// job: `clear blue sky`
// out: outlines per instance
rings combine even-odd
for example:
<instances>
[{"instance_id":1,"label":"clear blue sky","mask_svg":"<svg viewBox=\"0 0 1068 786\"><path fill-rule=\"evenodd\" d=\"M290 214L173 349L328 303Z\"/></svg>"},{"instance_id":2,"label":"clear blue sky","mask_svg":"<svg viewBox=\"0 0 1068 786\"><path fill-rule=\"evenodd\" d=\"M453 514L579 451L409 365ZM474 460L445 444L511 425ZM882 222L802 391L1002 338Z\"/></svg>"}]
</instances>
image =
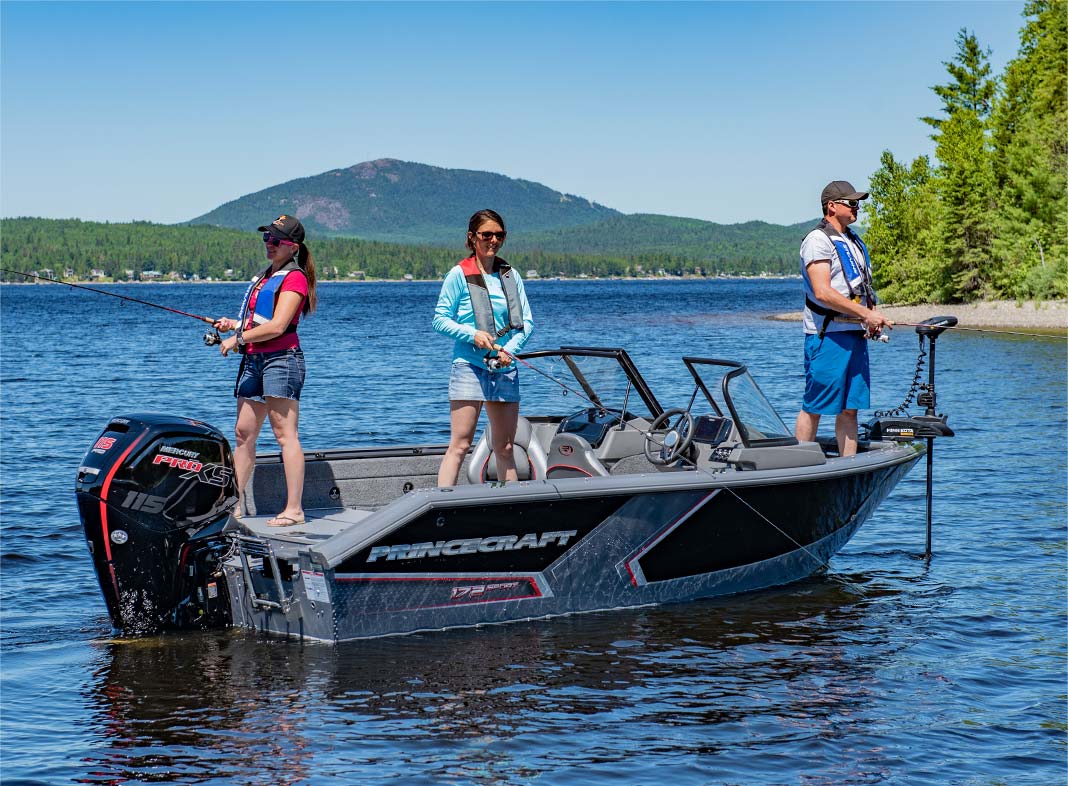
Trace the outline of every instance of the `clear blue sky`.
<instances>
[{"instance_id":1,"label":"clear blue sky","mask_svg":"<svg viewBox=\"0 0 1068 786\"><path fill-rule=\"evenodd\" d=\"M538 182L628 212L662 213L730 223L754 219L790 224L816 215L820 189L830 179L846 179L863 188L885 148L906 159L932 151L928 127L916 120L941 106L929 87L947 81L943 62L954 57L956 32L964 26L991 50L995 74L1017 53L1023 2L651 3L32 3L0 2L0 215L168 222L186 221L231 199L291 179L387 156L444 167L486 170Z\"/></svg>"}]
</instances>

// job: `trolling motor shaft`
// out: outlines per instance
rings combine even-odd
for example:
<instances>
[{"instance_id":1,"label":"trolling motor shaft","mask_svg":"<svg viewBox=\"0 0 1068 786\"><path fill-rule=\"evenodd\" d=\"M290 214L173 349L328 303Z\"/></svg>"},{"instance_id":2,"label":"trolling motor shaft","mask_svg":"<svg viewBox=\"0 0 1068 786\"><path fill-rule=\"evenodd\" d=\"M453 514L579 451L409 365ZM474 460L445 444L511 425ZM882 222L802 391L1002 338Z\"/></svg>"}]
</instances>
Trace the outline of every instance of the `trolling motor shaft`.
<instances>
[{"instance_id":1,"label":"trolling motor shaft","mask_svg":"<svg viewBox=\"0 0 1068 786\"><path fill-rule=\"evenodd\" d=\"M947 425L947 415L937 413L937 397L935 383L936 340L941 333L957 324L957 318L953 316L932 317L914 326L920 341L920 353L917 365L917 373L913 383L914 389L918 388L917 404L926 408L923 415L910 416L905 410L910 398L896 411L886 414L878 414L867 423L868 438L873 440L884 439L902 442L925 439L927 443L926 458L926 539L925 558L930 559L932 552L933 449L935 437L954 437L954 431ZM917 384L924 355L923 345L925 338L929 344L928 381L924 384Z\"/></svg>"}]
</instances>

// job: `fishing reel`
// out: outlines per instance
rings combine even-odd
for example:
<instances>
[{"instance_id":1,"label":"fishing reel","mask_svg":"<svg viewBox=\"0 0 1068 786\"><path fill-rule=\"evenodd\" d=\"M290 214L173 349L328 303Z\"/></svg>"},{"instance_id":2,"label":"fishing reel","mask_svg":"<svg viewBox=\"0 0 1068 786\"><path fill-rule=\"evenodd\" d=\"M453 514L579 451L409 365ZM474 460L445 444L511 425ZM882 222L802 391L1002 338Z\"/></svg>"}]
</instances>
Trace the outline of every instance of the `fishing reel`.
<instances>
[{"instance_id":1,"label":"fishing reel","mask_svg":"<svg viewBox=\"0 0 1068 786\"><path fill-rule=\"evenodd\" d=\"M222 339L217 329L215 330L206 332L203 337L203 341L206 346L213 346L221 344Z\"/></svg>"}]
</instances>

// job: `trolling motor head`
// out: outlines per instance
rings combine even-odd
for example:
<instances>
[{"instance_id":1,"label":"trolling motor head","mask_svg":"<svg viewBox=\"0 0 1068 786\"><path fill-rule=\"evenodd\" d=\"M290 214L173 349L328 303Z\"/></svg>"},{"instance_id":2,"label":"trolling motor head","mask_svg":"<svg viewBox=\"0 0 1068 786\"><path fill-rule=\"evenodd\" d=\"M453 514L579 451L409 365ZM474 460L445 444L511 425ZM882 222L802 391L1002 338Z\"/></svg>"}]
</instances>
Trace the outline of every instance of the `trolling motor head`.
<instances>
[{"instance_id":1,"label":"trolling motor head","mask_svg":"<svg viewBox=\"0 0 1068 786\"><path fill-rule=\"evenodd\" d=\"M956 316L940 316L927 319L915 326L920 342L920 347L916 370L909 393L901 406L894 410L886 412L878 412L866 425L869 439L908 442L918 439L931 440L938 437L953 437L954 433L947 423L947 416L937 414L936 407L937 402L935 386L935 342L941 333L957 324ZM926 385L920 381L924 359L928 354L923 347L925 338L929 342L928 379ZM913 416L906 410L916 394L916 403L925 408L924 414Z\"/></svg>"},{"instance_id":2,"label":"trolling motor head","mask_svg":"<svg viewBox=\"0 0 1068 786\"><path fill-rule=\"evenodd\" d=\"M954 316L941 316L930 318L919 323L915 327L915 332L921 336L925 336L932 342L943 332L947 329L956 326L959 320Z\"/></svg>"}]
</instances>

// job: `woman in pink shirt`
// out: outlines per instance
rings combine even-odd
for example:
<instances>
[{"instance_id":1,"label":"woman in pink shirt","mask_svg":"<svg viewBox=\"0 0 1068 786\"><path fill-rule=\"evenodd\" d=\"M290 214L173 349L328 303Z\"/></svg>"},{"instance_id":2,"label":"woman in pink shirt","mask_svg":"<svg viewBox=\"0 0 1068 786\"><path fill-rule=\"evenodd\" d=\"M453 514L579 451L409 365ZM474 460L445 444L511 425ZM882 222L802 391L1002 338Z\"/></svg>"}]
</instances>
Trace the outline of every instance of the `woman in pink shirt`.
<instances>
[{"instance_id":1,"label":"woman in pink shirt","mask_svg":"<svg viewBox=\"0 0 1068 786\"><path fill-rule=\"evenodd\" d=\"M287 503L282 511L266 523L270 526L280 527L300 525L305 521L302 503L304 456L298 437L299 400L305 377L305 362L296 331L300 318L314 311L316 274L312 255L304 243L305 231L300 220L284 214L270 224L260 227L270 266L249 287L238 319L219 318L215 324L220 331L236 330L236 335L221 342L223 356L235 351L244 354L234 393L238 400L234 457L236 481L241 498L234 515L242 514L244 490L255 466L256 444L264 419L268 417L281 450L287 489Z\"/></svg>"}]
</instances>

